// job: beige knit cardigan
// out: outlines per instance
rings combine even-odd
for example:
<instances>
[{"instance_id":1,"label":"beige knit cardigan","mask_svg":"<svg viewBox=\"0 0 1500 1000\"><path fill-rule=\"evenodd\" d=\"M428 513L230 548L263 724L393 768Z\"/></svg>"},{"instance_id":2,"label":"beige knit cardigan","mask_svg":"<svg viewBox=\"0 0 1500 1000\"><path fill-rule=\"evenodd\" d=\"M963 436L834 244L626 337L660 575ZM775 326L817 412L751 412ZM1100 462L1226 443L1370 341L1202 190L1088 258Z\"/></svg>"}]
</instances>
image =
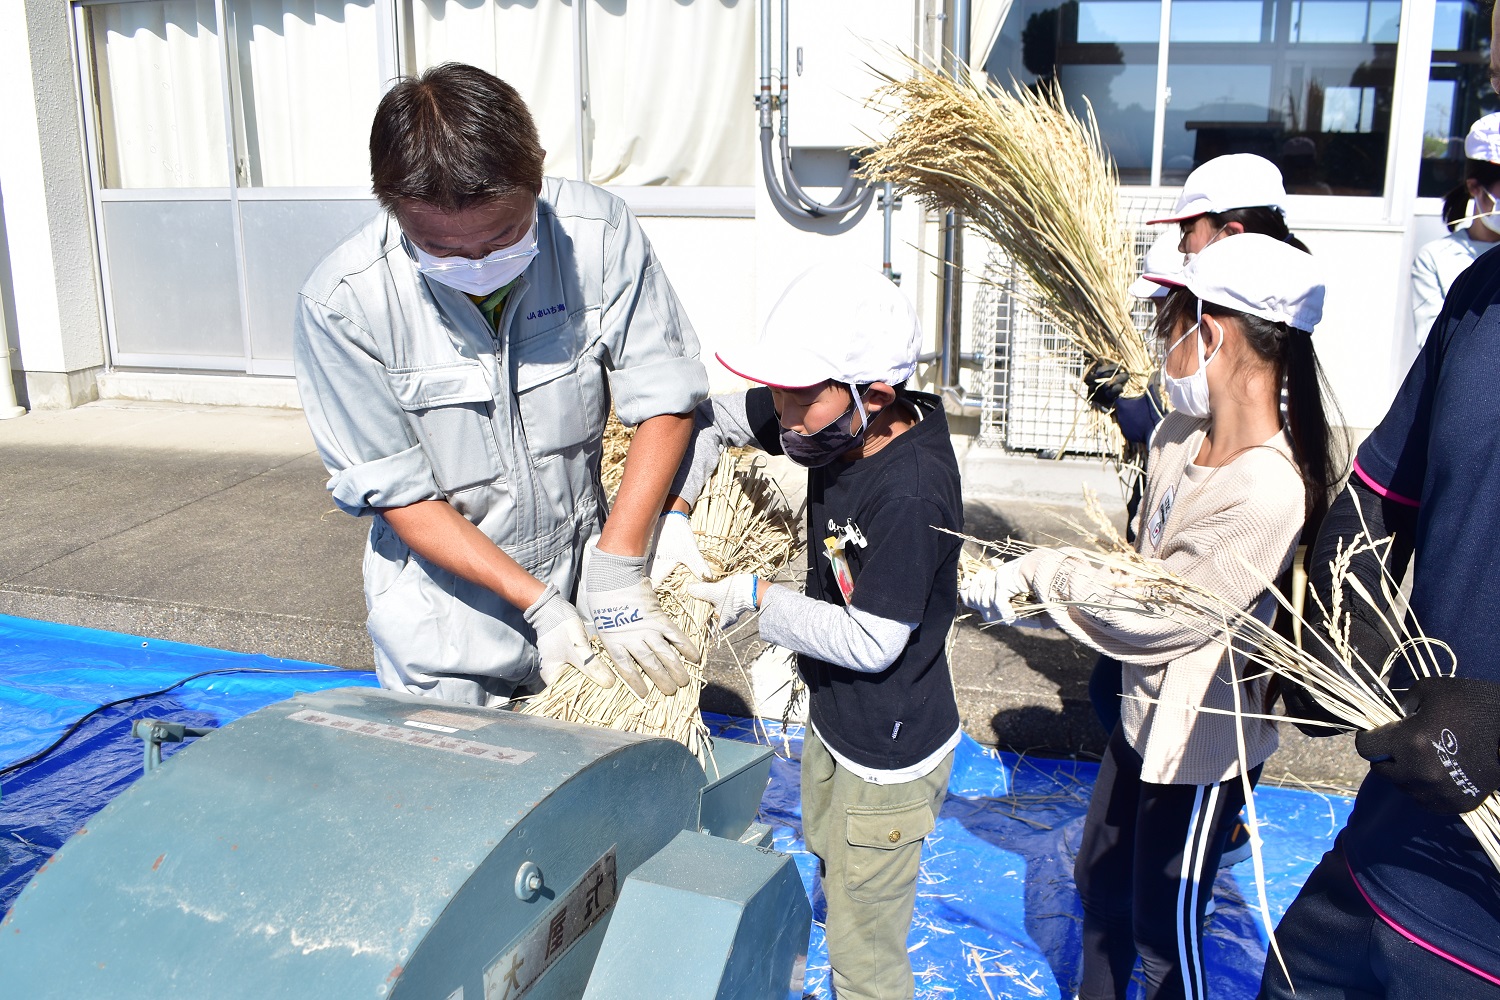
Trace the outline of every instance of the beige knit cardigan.
<instances>
[{"instance_id":1,"label":"beige knit cardigan","mask_svg":"<svg viewBox=\"0 0 1500 1000\"><path fill-rule=\"evenodd\" d=\"M1088 564L1074 549L1037 549L1022 558L1022 569L1037 598L1048 601L1104 603L1107 607L1059 607L1046 612L1068 635L1123 662L1121 718L1127 740L1143 759L1142 781L1163 784L1211 784L1238 775L1240 768L1235 728L1243 725L1247 768L1261 764L1277 747L1276 723L1197 711L1200 706L1233 712L1236 700L1231 684L1238 678L1241 711L1263 713L1267 681L1263 670L1246 669L1244 656L1230 651L1226 636L1205 640L1202 632L1168 615L1143 613L1137 599L1115 588L1108 572ZM1138 517L1136 546L1142 554L1161 561L1167 569L1269 622L1276 606L1265 585L1289 567L1304 521L1304 488L1284 434L1240 454L1190 485L1183 474L1201 450L1209 423L1172 412L1160 424L1151 443L1147 481ZM1152 521L1164 512L1157 531Z\"/></svg>"}]
</instances>

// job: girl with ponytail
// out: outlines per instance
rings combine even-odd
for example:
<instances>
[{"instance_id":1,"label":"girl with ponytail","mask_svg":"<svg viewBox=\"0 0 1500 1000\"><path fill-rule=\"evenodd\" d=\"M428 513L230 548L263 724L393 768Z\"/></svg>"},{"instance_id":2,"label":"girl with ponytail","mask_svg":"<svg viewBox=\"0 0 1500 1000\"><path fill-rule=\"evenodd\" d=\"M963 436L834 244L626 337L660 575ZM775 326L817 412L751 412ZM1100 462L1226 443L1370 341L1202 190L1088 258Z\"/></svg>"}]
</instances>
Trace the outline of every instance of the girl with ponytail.
<instances>
[{"instance_id":1,"label":"girl with ponytail","mask_svg":"<svg viewBox=\"0 0 1500 1000\"><path fill-rule=\"evenodd\" d=\"M1207 639L1192 625L1153 614L1074 549L1041 549L975 573L960 591L964 602L989 622L1051 626L1124 663L1121 715L1101 762L1075 864L1075 881L1084 907L1081 1000L1123 999L1138 959L1146 982L1145 998L1207 996L1200 931L1223 847L1217 831L1244 805L1242 768L1252 780L1277 745L1276 724L1267 717L1236 717L1236 706L1258 715L1268 699L1266 672L1249 668L1224 635ZM1274 236L1247 234L1214 242L1189 261L1157 317L1157 334L1165 340L1164 383L1173 408L1153 435L1135 545L1142 555L1269 622L1277 606L1265 583L1287 570L1306 520L1321 518L1341 477L1311 332L1321 318L1324 289L1311 256ZM1045 604L1046 611L1018 620L1015 604Z\"/></svg>"},{"instance_id":2,"label":"girl with ponytail","mask_svg":"<svg viewBox=\"0 0 1500 1000\"><path fill-rule=\"evenodd\" d=\"M1446 236L1426 244L1417 253L1412 266L1412 305L1417 347L1424 344L1445 298L1455 279L1479 256L1500 243L1500 205L1496 202L1500 189L1500 113L1493 113L1475 121L1465 140L1466 167L1464 181L1444 197L1443 220L1450 232Z\"/></svg>"},{"instance_id":3,"label":"girl with ponytail","mask_svg":"<svg viewBox=\"0 0 1500 1000\"><path fill-rule=\"evenodd\" d=\"M1171 214L1148 224L1174 223L1179 227L1175 244L1179 256L1176 264L1166 268L1148 266L1148 272L1172 280L1186 260L1231 236L1259 233L1306 253L1312 252L1290 231L1285 214L1286 192L1282 174L1274 163L1255 154L1241 153L1214 157L1189 173ZM1096 364L1084 373L1091 405L1114 415L1128 442L1144 450L1164 411L1154 389L1138 399L1118 398L1123 376L1108 382L1113 371L1101 372ZM1121 664L1103 655L1096 664L1089 682L1090 699L1107 733L1119 720ZM1226 867L1244 860L1250 855L1249 830L1239 818L1232 816L1222 833L1226 840L1222 864ZM1132 521L1140 503L1141 480L1137 477L1128 508ZM1289 572L1283 589L1297 604L1301 596L1291 594L1296 574ZM1317 525L1313 522L1308 538L1315 537Z\"/></svg>"}]
</instances>

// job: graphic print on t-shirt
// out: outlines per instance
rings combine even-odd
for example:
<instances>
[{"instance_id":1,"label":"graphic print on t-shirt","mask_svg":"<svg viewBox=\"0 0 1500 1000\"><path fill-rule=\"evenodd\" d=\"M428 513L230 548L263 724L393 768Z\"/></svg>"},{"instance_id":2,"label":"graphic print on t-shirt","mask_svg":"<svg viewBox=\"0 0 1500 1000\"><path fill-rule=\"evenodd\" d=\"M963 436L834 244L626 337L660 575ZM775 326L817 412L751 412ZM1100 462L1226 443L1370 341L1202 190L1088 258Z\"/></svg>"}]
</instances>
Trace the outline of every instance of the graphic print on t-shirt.
<instances>
[{"instance_id":1,"label":"graphic print on t-shirt","mask_svg":"<svg viewBox=\"0 0 1500 1000\"><path fill-rule=\"evenodd\" d=\"M1169 516L1175 501L1175 486L1169 486L1166 491L1160 504L1150 520L1148 527L1148 538L1153 550L1159 546L1164 525Z\"/></svg>"},{"instance_id":2,"label":"graphic print on t-shirt","mask_svg":"<svg viewBox=\"0 0 1500 1000\"><path fill-rule=\"evenodd\" d=\"M851 601L854 589L854 579L843 546L835 536L830 535L824 539L825 550L823 554L831 563L835 581L846 605Z\"/></svg>"},{"instance_id":3,"label":"graphic print on t-shirt","mask_svg":"<svg viewBox=\"0 0 1500 1000\"><path fill-rule=\"evenodd\" d=\"M840 527L832 517L828 521L828 529L831 533L824 541L824 555L832 565L835 580L846 605L850 603L854 589L854 578L845 551L846 545L853 544L864 549L868 543L860 529L851 518L846 519L846 524Z\"/></svg>"}]
</instances>

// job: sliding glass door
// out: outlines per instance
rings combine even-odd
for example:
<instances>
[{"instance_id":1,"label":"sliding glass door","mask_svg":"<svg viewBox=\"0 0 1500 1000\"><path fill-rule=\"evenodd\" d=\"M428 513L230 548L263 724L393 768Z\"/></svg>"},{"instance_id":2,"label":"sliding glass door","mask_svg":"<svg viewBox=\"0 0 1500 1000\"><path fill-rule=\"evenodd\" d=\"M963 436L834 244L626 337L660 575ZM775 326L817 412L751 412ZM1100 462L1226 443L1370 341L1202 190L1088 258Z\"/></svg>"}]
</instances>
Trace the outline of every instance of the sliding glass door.
<instances>
[{"instance_id":1,"label":"sliding glass door","mask_svg":"<svg viewBox=\"0 0 1500 1000\"><path fill-rule=\"evenodd\" d=\"M375 0L140 0L82 5L78 10L79 47L86 55L85 124L90 143L112 362L122 366L290 375L290 315L297 290L317 259L372 211L365 150L368 124L395 60L380 58L390 32Z\"/></svg>"}]
</instances>

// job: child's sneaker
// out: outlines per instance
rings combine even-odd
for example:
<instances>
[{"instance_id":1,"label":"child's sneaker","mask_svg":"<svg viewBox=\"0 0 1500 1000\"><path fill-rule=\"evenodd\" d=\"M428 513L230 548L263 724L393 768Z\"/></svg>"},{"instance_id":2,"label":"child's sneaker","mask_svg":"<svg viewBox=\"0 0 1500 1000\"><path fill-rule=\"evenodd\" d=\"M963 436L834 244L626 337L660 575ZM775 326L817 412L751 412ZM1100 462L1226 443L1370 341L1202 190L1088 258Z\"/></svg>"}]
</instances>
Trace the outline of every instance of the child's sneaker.
<instances>
[{"instance_id":1,"label":"child's sneaker","mask_svg":"<svg viewBox=\"0 0 1500 1000\"><path fill-rule=\"evenodd\" d=\"M1251 856L1252 852L1249 829L1242 818L1237 818L1229 832L1219 866L1221 869L1228 868L1245 860Z\"/></svg>"}]
</instances>

